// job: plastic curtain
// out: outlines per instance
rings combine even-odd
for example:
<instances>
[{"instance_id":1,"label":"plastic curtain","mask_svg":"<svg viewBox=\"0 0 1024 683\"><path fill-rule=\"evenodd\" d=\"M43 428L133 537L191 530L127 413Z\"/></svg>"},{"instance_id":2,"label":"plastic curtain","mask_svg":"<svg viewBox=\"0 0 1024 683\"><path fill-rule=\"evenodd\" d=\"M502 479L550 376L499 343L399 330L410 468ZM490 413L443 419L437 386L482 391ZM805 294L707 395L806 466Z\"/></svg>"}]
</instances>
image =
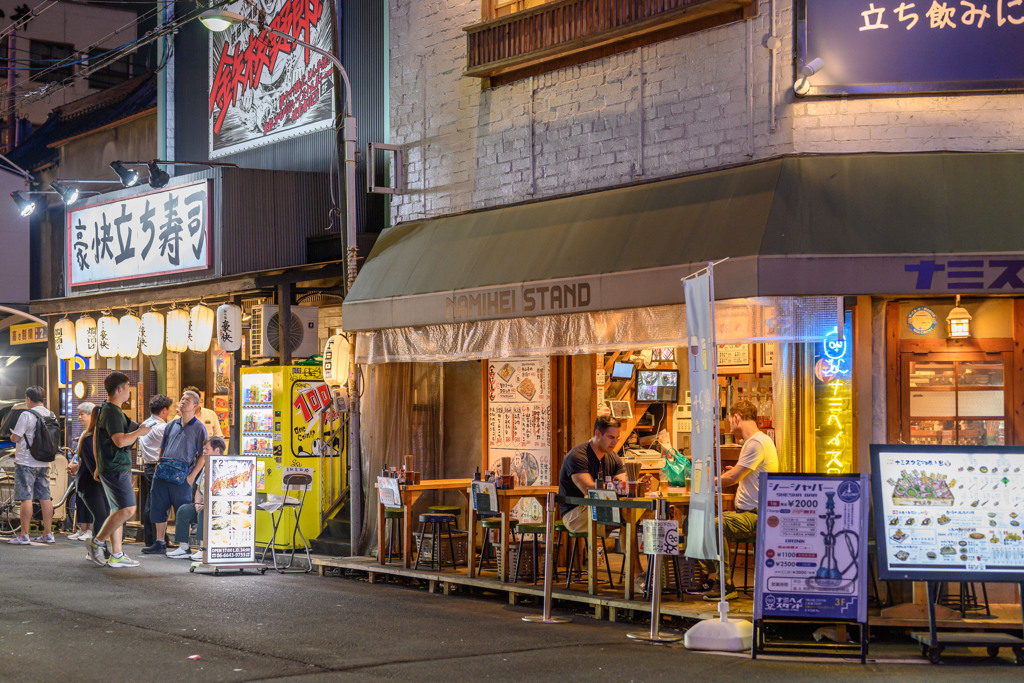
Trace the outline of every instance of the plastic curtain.
<instances>
[{"instance_id":1,"label":"plastic curtain","mask_svg":"<svg viewBox=\"0 0 1024 683\"><path fill-rule=\"evenodd\" d=\"M361 370L366 373L362 382L360 439L362 448L362 470L364 486L364 520L358 548L359 554L368 554L376 547L377 503L376 480L385 466L402 467L405 455L412 455L415 469L420 472L423 479L437 479L440 459L441 387L443 366L439 364L395 363L365 367Z\"/></svg>"},{"instance_id":2,"label":"plastic curtain","mask_svg":"<svg viewBox=\"0 0 1024 683\"><path fill-rule=\"evenodd\" d=\"M621 349L687 345L686 310L682 304L594 312L383 329L358 333L355 359L361 364L404 362L433 362L456 359L469 360L522 356L588 354ZM715 302L716 336L718 344L771 341L803 342L818 341L836 325L836 297L762 297Z\"/></svg>"}]
</instances>

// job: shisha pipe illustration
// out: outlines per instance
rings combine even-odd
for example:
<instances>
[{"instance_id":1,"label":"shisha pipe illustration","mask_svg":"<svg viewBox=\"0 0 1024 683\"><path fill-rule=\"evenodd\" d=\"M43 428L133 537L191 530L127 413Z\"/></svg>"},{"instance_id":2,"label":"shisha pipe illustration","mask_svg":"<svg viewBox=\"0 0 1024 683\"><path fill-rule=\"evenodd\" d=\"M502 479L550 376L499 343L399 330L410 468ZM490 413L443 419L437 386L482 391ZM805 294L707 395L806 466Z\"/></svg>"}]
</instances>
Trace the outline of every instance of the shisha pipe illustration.
<instances>
[{"instance_id":1,"label":"shisha pipe illustration","mask_svg":"<svg viewBox=\"0 0 1024 683\"><path fill-rule=\"evenodd\" d=\"M835 512L834 492L826 492L826 513L818 516L826 522L826 532L820 532L824 539L825 549L820 566L816 573L816 579L823 583L832 584L841 581L849 570L856 567L857 561L857 542L859 538L854 531L847 529L835 533L834 528L836 520L840 518ZM840 571L835 553L836 540L840 536L844 536L852 561L848 566Z\"/></svg>"}]
</instances>

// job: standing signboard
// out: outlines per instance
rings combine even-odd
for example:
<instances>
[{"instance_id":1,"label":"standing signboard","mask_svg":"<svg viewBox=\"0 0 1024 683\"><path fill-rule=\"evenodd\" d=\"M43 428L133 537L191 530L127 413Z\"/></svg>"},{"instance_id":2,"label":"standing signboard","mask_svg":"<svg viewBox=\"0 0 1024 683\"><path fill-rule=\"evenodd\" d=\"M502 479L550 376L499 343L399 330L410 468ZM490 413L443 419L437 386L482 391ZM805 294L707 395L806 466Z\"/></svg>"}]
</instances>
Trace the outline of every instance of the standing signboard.
<instances>
[{"instance_id":1,"label":"standing signboard","mask_svg":"<svg viewBox=\"0 0 1024 683\"><path fill-rule=\"evenodd\" d=\"M250 568L263 569L263 564L256 561L255 539L256 485L256 456L210 455L206 459L205 472L204 557L203 563L194 563L192 569L198 566L217 569L239 569Z\"/></svg>"},{"instance_id":2,"label":"standing signboard","mask_svg":"<svg viewBox=\"0 0 1024 683\"><path fill-rule=\"evenodd\" d=\"M498 471L502 456L512 457L511 468L518 481L518 486L538 486L551 484L552 403L550 361L546 358L493 359L487 363L487 469ZM513 509L513 516L521 520L543 520L543 509L539 502L531 498L523 498Z\"/></svg>"},{"instance_id":3,"label":"standing signboard","mask_svg":"<svg viewBox=\"0 0 1024 683\"><path fill-rule=\"evenodd\" d=\"M789 620L857 623L860 627L861 641L852 648L841 643L826 654L848 656L852 649L859 649L862 663L867 659L867 550L870 502L868 475L761 474L759 493L754 612L754 645L751 654L801 650L821 654L821 648L799 643L769 644L764 639L764 622Z\"/></svg>"}]
</instances>

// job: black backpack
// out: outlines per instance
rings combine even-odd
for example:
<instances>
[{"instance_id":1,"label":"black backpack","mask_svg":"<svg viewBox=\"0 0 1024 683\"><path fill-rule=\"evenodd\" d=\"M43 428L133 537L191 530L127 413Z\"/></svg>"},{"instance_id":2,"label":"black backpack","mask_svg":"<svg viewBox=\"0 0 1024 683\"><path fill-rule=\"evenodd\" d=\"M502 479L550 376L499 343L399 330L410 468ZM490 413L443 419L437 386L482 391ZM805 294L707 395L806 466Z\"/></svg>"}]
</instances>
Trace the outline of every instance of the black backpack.
<instances>
[{"instance_id":1,"label":"black backpack","mask_svg":"<svg viewBox=\"0 0 1024 683\"><path fill-rule=\"evenodd\" d=\"M36 423L33 440L29 447L29 452L34 459L40 462L53 462L59 450L61 438L59 424L52 412L45 416L41 416L33 410L36 418Z\"/></svg>"}]
</instances>

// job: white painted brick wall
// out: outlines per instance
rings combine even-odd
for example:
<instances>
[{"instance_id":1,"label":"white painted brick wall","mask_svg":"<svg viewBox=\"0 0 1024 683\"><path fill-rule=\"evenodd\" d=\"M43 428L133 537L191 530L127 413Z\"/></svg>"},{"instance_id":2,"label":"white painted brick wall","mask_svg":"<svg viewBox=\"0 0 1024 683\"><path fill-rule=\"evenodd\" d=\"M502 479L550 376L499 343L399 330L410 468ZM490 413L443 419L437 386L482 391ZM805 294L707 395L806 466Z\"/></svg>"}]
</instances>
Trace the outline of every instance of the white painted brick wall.
<instances>
[{"instance_id":1,"label":"white painted brick wall","mask_svg":"<svg viewBox=\"0 0 1024 683\"><path fill-rule=\"evenodd\" d=\"M479 79L464 77L466 41L462 28L480 20L480 0L391 0L391 138L406 149L408 192L393 201L394 221L400 222L673 175L792 153L828 153L954 150L986 151L1024 149L1024 94L998 94L801 100L793 98L793 12L790 0L775 2L776 33L782 41L776 70L775 131L771 130L769 53L760 45L769 28L769 1L762 0L757 18L674 39L494 88L482 90Z\"/></svg>"}]
</instances>

